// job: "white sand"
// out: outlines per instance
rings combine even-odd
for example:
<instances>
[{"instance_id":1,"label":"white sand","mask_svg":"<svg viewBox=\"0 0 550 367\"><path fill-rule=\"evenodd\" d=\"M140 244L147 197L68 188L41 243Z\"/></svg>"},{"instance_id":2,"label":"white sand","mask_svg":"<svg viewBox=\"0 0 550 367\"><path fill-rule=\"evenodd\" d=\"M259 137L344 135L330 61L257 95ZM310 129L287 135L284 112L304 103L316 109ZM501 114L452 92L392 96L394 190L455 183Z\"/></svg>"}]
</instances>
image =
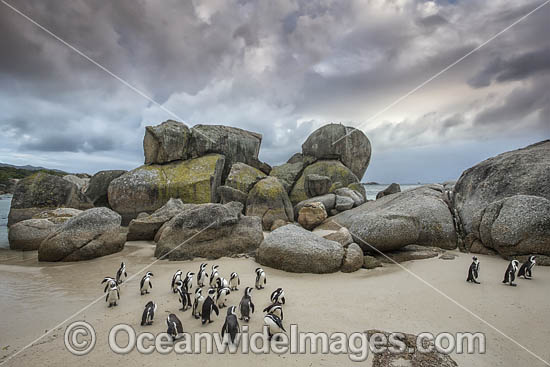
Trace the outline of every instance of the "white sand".
<instances>
[{"instance_id":1,"label":"white sand","mask_svg":"<svg viewBox=\"0 0 550 367\"><path fill-rule=\"evenodd\" d=\"M301 331L352 332L377 329L410 333L431 332L485 332L487 340L487 353L483 355L451 355L460 366L540 366L545 365L525 351L396 265L387 266L373 270L363 270L350 274L339 273L324 275L287 273L264 267L268 275L268 289L252 292L257 309L250 323L250 332L259 331L263 322L262 310L268 303L269 293L279 286L285 289L287 300L284 324L297 323ZM170 311L176 313L183 322L185 331L220 331L226 311L213 323L204 327L187 312L180 312L177 296L170 292L169 282L176 269L197 271L200 260L186 262L159 261L149 269L154 273L152 295L140 297L138 276L122 288L120 306L109 309L103 299L72 320L88 320L97 332L97 344L91 353L82 357L73 356L64 348L63 335L65 325L7 362L7 366L62 365L122 365L127 366L158 365L177 366L185 365L219 366L221 359L240 366L257 365L316 366L351 365L347 355L207 355L142 355L135 351L127 355L117 355L108 348L107 339L110 327L122 322L129 323L138 331L165 332L164 320ZM46 331L103 294L101 283L103 276L114 274L122 258L126 262L129 273L133 274L154 260L152 244L145 242L129 242L122 253L90 261L77 263L44 264L36 262L36 253L21 253L6 251L0 252L0 309L0 361L40 336ZM550 268L535 267L533 280L518 280L519 287L503 286L501 282L507 262L496 257L480 256L482 285L466 284L466 272L471 261L471 255L457 253L458 258L450 261L433 259L404 263L406 267L544 359L550 360L548 345L550 338ZM241 277L241 289L230 296L228 304L237 305L246 285L253 286L256 263L251 259L224 258L215 261L220 267L222 275L228 278L231 271L237 271ZM154 325L146 327L139 326L143 307L148 300L154 300L159 306Z\"/></svg>"}]
</instances>

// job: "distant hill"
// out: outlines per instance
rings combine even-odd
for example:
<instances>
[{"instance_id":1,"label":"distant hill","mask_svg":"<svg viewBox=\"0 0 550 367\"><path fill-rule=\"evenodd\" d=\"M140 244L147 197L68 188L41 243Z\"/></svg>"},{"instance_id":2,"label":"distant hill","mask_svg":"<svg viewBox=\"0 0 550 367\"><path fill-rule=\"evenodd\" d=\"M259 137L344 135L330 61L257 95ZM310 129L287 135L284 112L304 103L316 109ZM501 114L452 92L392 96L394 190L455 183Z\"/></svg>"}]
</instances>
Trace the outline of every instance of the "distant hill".
<instances>
[{"instance_id":1,"label":"distant hill","mask_svg":"<svg viewBox=\"0 0 550 367\"><path fill-rule=\"evenodd\" d=\"M24 166L16 166L8 164L0 163L0 192L13 192L13 186L12 179L21 179L29 176L37 172L42 171L54 175L63 176L68 173L58 170L47 169L43 167L37 167L28 165Z\"/></svg>"},{"instance_id":2,"label":"distant hill","mask_svg":"<svg viewBox=\"0 0 550 367\"><path fill-rule=\"evenodd\" d=\"M55 169L49 169L42 167L38 166L27 165L23 166L19 166L3 163L0 162L0 168L3 167L7 167L25 170L34 171L56 171L62 173L66 173L62 171Z\"/></svg>"}]
</instances>

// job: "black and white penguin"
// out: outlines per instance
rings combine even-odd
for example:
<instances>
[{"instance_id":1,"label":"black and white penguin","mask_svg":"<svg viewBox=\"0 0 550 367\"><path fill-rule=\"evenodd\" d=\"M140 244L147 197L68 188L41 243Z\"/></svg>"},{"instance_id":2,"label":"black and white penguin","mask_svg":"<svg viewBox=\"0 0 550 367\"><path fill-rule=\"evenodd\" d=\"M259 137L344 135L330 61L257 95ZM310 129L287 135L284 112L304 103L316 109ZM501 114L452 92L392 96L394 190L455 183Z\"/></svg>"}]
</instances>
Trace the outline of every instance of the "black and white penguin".
<instances>
[{"instance_id":1,"label":"black and white penguin","mask_svg":"<svg viewBox=\"0 0 550 367\"><path fill-rule=\"evenodd\" d=\"M472 257L473 261L469 268L467 280L467 282L471 282L476 284L480 284L481 283L477 281L479 274L480 267L480 263L477 257L476 256Z\"/></svg>"},{"instance_id":2,"label":"black and white penguin","mask_svg":"<svg viewBox=\"0 0 550 367\"><path fill-rule=\"evenodd\" d=\"M192 314L196 319L200 318L202 312L202 308L205 298L202 294L202 289L200 288L196 288L194 297L194 301L193 305Z\"/></svg>"},{"instance_id":3,"label":"black and white penguin","mask_svg":"<svg viewBox=\"0 0 550 367\"><path fill-rule=\"evenodd\" d=\"M116 280L117 284L120 284L124 282L122 281L125 281L127 277L126 267L124 262L121 262L120 268L118 270L116 276Z\"/></svg>"},{"instance_id":4,"label":"black and white penguin","mask_svg":"<svg viewBox=\"0 0 550 367\"><path fill-rule=\"evenodd\" d=\"M229 282L224 278L220 276L216 279L215 286L218 289L226 288L229 288Z\"/></svg>"},{"instance_id":5,"label":"black and white penguin","mask_svg":"<svg viewBox=\"0 0 550 367\"><path fill-rule=\"evenodd\" d=\"M182 275L182 271L178 269L174 275L173 275L171 283L171 288L173 292L173 293L177 293L177 289L178 289L177 283L183 279L181 279Z\"/></svg>"},{"instance_id":6,"label":"black and white penguin","mask_svg":"<svg viewBox=\"0 0 550 367\"><path fill-rule=\"evenodd\" d=\"M108 307L116 306L118 305L117 303L120 298L119 288L118 285L111 283L108 290L106 297L106 302L108 303Z\"/></svg>"},{"instance_id":7,"label":"black and white penguin","mask_svg":"<svg viewBox=\"0 0 550 367\"><path fill-rule=\"evenodd\" d=\"M183 332L183 327L181 322L178 317L174 314L170 314L167 318L166 320L167 328L167 335L168 333L172 337L173 341L177 340L181 335Z\"/></svg>"},{"instance_id":8,"label":"black and white penguin","mask_svg":"<svg viewBox=\"0 0 550 367\"><path fill-rule=\"evenodd\" d=\"M152 289L151 277L154 276L152 272L147 272L141 280L140 283L140 287L141 295L148 294L149 294L149 289Z\"/></svg>"},{"instance_id":9,"label":"black and white penguin","mask_svg":"<svg viewBox=\"0 0 550 367\"><path fill-rule=\"evenodd\" d=\"M197 274L197 283L198 287L203 287L204 285L205 280L208 276L207 272L206 274L206 269L207 263L202 263L200 266L199 272Z\"/></svg>"},{"instance_id":10,"label":"black and white penguin","mask_svg":"<svg viewBox=\"0 0 550 367\"><path fill-rule=\"evenodd\" d=\"M256 272L256 276L255 287L258 289L262 289L265 287L266 283L266 276L265 272L262 268L258 268L254 271Z\"/></svg>"},{"instance_id":11,"label":"black and white penguin","mask_svg":"<svg viewBox=\"0 0 550 367\"><path fill-rule=\"evenodd\" d=\"M535 256L530 256L527 261L523 263L519 270L518 274L518 278L522 276L526 279L531 279L532 277L532 270L536 263L535 258L537 257Z\"/></svg>"},{"instance_id":12,"label":"black and white penguin","mask_svg":"<svg viewBox=\"0 0 550 367\"><path fill-rule=\"evenodd\" d=\"M153 323L154 315L156 311L157 307L157 306L153 301L149 301L145 306L142 316L141 326L150 325Z\"/></svg>"},{"instance_id":13,"label":"black and white penguin","mask_svg":"<svg viewBox=\"0 0 550 367\"><path fill-rule=\"evenodd\" d=\"M237 272L232 272L230 276L229 285L231 290L233 291L238 290L238 285L240 285L240 281L239 276Z\"/></svg>"},{"instance_id":14,"label":"black and white penguin","mask_svg":"<svg viewBox=\"0 0 550 367\"><path fill-rule=\"evenodd\" d=\"M239 324L236 315L235 311L237 306L232 306L228 309L224 325L222 327L221 336L224 337L225 333L228 333L232 344L235 344L235 339L240 330Z\"/></svg>"},{"instance_id":15,"label":"black and white penguin","mask_svg":"<svg viewBox=\"0 0 550 367\"><path fill-rule=\"evenodd\" d=\"M226 304L228 296L231 292L228 287L220 287L222 288L218 288L216 296L216 303L219 309L226 307L225 302Z\"/></svg>"},{"instance_id":16,"label":"black and white penguin","mask_svg":"<svg viewBox=\"0 0 550 367\"><path fill-rule=\"evenodd\" d=\"M268 314L273 314L280 318L282 321L284 318L282 304L278 302L277 302L270 305L263 310L263 312L265 312Z\"/></svg>"},{"instance_id":17,"label":"black and white penguin","mask_svg":"<svg viewBox=\"0 0 550 367\"><path fill-rule=\"evenodd\" d=\"M101 283L102 284L106 283L105 285L104 292L105 294L111 285L112 284L118 285L115 278L109 277L105 277Z\"/></svg>"},{"instance_id":18,"label":"black and white penguin","mask_svg":"<svg viewBox=\"0 0 550 367\"><path fill-rule=\"evenodd\" d=\"M282 323L282 320L277 316L273 314L267 314L264 318L264 322L268 327L268 332L269 340L271 340L274 335L284 332L286 332Z\"/></svg>"},{"instance_id":19,"label":"black and white penguin","mask_svg":"<svg viewBox=\"0 0 550 367\"><path fill-rule=\"evenodd\" d=\"M189 308L192 307L190 295L188 291L182 283L182 286L176 289L179 295L179 301L182 305L182 307L179 311L185 311Z\"/></svg>"},{"instance_id":20,"label":"black and white penguin","mask_svg":"<svg viewBox=\"0 0 550 367\"><path fill-rule=\"evenodd\" d=\"M504 279L502 283L509 283L510 286L515 286L517 285L512 282L515 280L516 274L517 269L518 271L519 261L514 259L509 264L507 269L506 270Z\"/></svg>"},{"instance_id":21,"label":"black and white penguin","mask_svg":"<svg viewBox=\"0 0 550 367\"><path fill-rule=\"evenodd\" d=\"M239 310L241 315L240 319L246 321L244 322L249 322L251 313L254 313L254 309L255 307L252 301L251 297L251 293L253 289L252 287L246 287L245 290L244 295L241 300L239 304Z\"/></svg>"},{"instance_id":22,"label":"black and white penguin","mask_svg":"<svg viewBox=\"0 0 550 367\"><path fill-rule=\"evenodd\" d=\"M216 284L217 280L220 276L218 271L219 267L218 265L213 265L212 268L209 283L211 288L217 287L216 286Z\"/></svg>"},{"instance_id":23,"label":"black and white penguin","mask_svg":"<svg viewBox=\"0 0 550 367\"><path fill-rule=\"evenodd\" d=\"M216 293L216 291L213 287L208 290L208 294L203 303L201 315L201 320L202 324L204 324L208 321L210 323L214 321L212 320L211 319L211 314L213 310L218 316L219 314L219 310L215 303L213 298Z\"/></svg>"},{"instance_id":24,"label":"black and white penguin","mask_svg":"<svg viewBox=\"0 0 550 367\"><path fill-rule=\"evenodd\" d=\"M278 288L271 294L270 299L272 303L280 303L285 304L284 290L282 288Z\"/></svg>"},{"instance_id":25,"label":"black and white penguin","mask_svg":"<svg viewBox=\"0 0 550 367\"><path fill-rule=\"evenodd\" d=\"M183 280L183 286L189 291L191 290L193 285L192 283L193 277L195 273L191 272L187 272L185 277Z\"/></svg>"}]
</instances>

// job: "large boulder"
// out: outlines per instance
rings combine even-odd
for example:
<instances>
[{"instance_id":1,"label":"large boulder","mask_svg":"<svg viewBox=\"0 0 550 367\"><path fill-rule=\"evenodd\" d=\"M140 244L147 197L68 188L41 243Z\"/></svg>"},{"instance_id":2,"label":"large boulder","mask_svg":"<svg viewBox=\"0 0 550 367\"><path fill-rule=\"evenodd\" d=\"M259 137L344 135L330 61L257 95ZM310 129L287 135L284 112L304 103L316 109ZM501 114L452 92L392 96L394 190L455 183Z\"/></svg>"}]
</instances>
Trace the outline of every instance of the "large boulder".
<instances>
[{"instance_id":1,"label":"large boulder","mask_svg":"<svg viewBox=\"0 0 550 367\"><path fill-rule=\"evenodd\" d=\"M486 248L495 250L504 257L535 254L550 255L550 200L542 197L525 195L515 195L492 203L477 214L473 221L473 233L476 239Z\"/></svg>"},{"instance_id":2,"label":"large boulder","mask_svg":"<svg viewBox=\"0 0 550 367\"><path fill-rule=\"evenodd\" d=\"M185 161L178 161L162 165L148 165L142 166L126 173L111 182L108 191L109 203L115 211L123 216L123 223L127 223L141 212L151 213L163 206L171 198L179 198L186 203L205 203L217 201L217 189L220 184L224 161L224 156L217 154L210 154L202 157Z\"/></svg>"},{"instance_id":3,"label":"large boulder","mask_svg":"<svg viewBox=\"0 0 550 367\"><path fill-rule=\"evenodd\" d=\"M259 170L246 164L238 162L232 165L229 174L226 179L225 185L243 192L248 193L257 182L262 179L266 177L266 174Z\"/></svg>"},{"instance_id":4,"label":"large boulder","mask_svg":"<svg viewBox=\"0 0 550 367\"><path fill-rule=\"evenodd\" d=\"M196 207L197 204L185 204L179 199L171 198L164 206L157 210L152 215L139 216L135 219L131 220L128 227L127 241L144 240L153 240L160 227L166 222L182 211L191 209Z\"/></svg>"},{"instance_id":5,"label":"large boulder","mask_svg":"<svg viewBox=\"0 0 550 367\"><path fill-rule=\"evenodd\" d=\"M322 202L312 202L305 205L299 210L298 217L298 223L304 228L308 230L312 230L323 222L328 216L325 207Z\"/></svg>"},{"instance_id":6,"label":"large boulder","mask_svg":"<svg viewBox=\"0 0 550 367\"><path fill-rule=\"evenodd\" d=\"M381 198L382 197L400 192L401 192L400 185L396 183L393 183L388 186L388 187L381 191L377 193L376 198L377 199Z\"/></svg>"},{"instance_id":7,"label":"large boulder","mask_svg":"<svg viewBox=\"0 0 550 367\"><path fill-rule=\"evenodd\" d=\"M224 205L220 204L206 204L198 205L192 209L181 212L163 226L154 255L159 258L167 258L171 260L181 260L192 259L196 257L216 258L254 251L262 241L263 235L261 220L256 217L241 216L242 207L240 203L233 202Z\"/></svg>"},{"instance_id":8,"label":"large boulder","mask_svg":"<svg viewBox=\"0 0 550 367\"><path fill-rule=\"evenodd\" d=\"M372 246L383 252L395 250L411 244L440 247L447 249L454 249L457 245L457 238L451 213L447 205L444 201L443 187L439 185L426 185L415 189L387 196L375 201L371 201L353 209L341 213L329 219L349 229L356 243L360 245L365 252L373 252Z\"/></svg>"},{"instance_id":9,"label":"large boulder","mask_svg":"<svg viewBox=\"0 0 550 367\"><path fill-rule=\"evenodd\" d=\"M515 195L531 195L543 197L550 200L550 139L521 149L504 153L486 160L464 171L454 187L454 204L458 212L466 235L473 231L472 225L474 217L482 210L493 202Z\"/></svg>"},{"instance_id":10,"label":"large boulder","mask_svg":"<svg viewBox=\"0 0 550 367\"><path fill-rule=\"evenodd\" d=\"M347 127L340 124L328 124L318 129L312 133L302 145L302 152L304 156L312 156L319 160L336 159L340 161L353 172L356 177L360 179L363 177L370 162L371 152L371 145L369 140L363 132L352 127Z\"/></svg>"},{"instance_id":11,"label":"large boulder","mask_svg":"<svg viewBox=\"0 0 550 367\"><path fill-rule=\"evenodd\" d=\"M336 199L335 208L339 212L348 210L354 207L355 201L351 198L346 196L342 196L336 195Z\"/></svg>"},{"instance_id":12,"label":"large boulder","mask_svg":"<svg viewBox=\"0 0 550 367\"><path fill-rule=\"evenodd\" d=\"M41 172L38 172L19 181L15 188L11 204L10 212L8 218L8 227L22 220L31 219L34 215L46 210L61 207L66 207L80 209L86 209L92 207L91 203L85 195L80 191L76 185L66 180L61 177Z\"/></svg>"},{"instance_id":13,"label":"large boulder","mask_svg":"<svg viewBox=\"0 0 550 367\"><path fill-rule=\"evenodd\" d=\"M306 195L311 198L312 197L321 196L327 194L332 184L330 177L320 175L316 174L310 174L305 177L305 187Z\"/></svg>"},{"instance_id":14,"label":"large boulder","mask_svg":"<svg viewBox=\"0 0 550 367\"><path fill-rule=\"evenodd\" d=\"M277 178L269 176L263 179L256 184L249 193L246 204L246 215L260 217L264 230L270 230L275 220L293 221L294 215L293 208L289 199L286 191L283 186Z\"/></svg>"},{"instance_id":15,"label":"large boulder","mask_svg":"<svg viewBox=\"0 0 550 367\"><path fill-rule=\"evenodd\" d=\"M105 171L100 171L93 175L89 182L85 192L86 196L90 199L94 206L99 207L103 206L110 208L108 198L108 189L110 182L119 177L127 172L126 170L103 170Z\"/></svg>"},{"instance_id":16,"label":"large boulder","mask_svg":"<svg viewBox=\"0 0 550 367\"><path fill-rule=\"evenodd\" d=\"M304 165L301 161L291 163L286 163L275 167L271 170L270 175L279 179L280 180L288 194L290 192L298 178L303 169Z\"/></svg>"},{"instance_id":17,"label":"large boulder","mask_svg":"<svg viewBox=\"0 0 550 367\"><path fill-rule=\"evenodd\" d=\"M73 261L86 260L118 252L123 249L126 238L126 234L122 232L120 227L121 221L121 216L108 208L103 207L89 209L70 219L61 225L42 242L38 250L38 257L39 261Z\"/></svg>"},{"instance_id":18,"label":"large boulder","mask_svg":"<svg viewBox=\"0 0 550 367\"><path fill-rule=\"evenodd\" d=\"M359 245L355 243L348 244L348 246L344 248L345 252L343 261L341 271L345 273L349 273L354 272L360 269L363 265L364 261L363 252Z\"/></svg>"},{"instance_id":19,"label":"large boulder","mask_svg":"<svg viewBox=\"0 0 550 367\"><path fill-rule=\"evenodd\" d=\"M257 251L256 259L260 264L285 271L299 273L330 273L340 270L344 256L344 249L339 243L327 240L313 233L295 225L291 224L279 228L268 234L263 241Z\"/></svg>"},{"instance_id":20,"label":"large boulder","mask_svg":"<svg viewBox=\"0 0 550 367\"><path fill-rule=\"evenodd\" d=\"M22 250L24 251L37 250L44 239L52 232L56 229L58 225L46 219L29 219L14 224L9 229L8 237L10 249L15 250Z\"/></svg>"},{"instance_id":21,"label":"large boulder","mask_svg":"<svg viewBox=\"0 0 550 367\"><path fill-rule=\"evenodd\" d=\"M84 192L87 188L88 184L90 180L89 178L84 178L74 175L66 175L62 178L76 185L80 191Z\"/></svg>"},{"instance_id":22,"label":"large boulder","mask_svg":"<svg viewBox=\"0 0 550 367\"><path fill-rule=\"evenodd\" d=\"M190 152L191 130L184 124L173 120L169 120L155 126L146 126L143 144L145 160L145 164L161 164L179 160L184 160L190 157Z\"/></svg>"},{"instance_id":23,"label":"large boulder","mask_svg":"<svg viewBox=\"0 0 550 367\"><path fill-rule=\"evenodd\" d=\"M291 192L290 197L291 202L295 205L300 202L309 198L307 194L305 181L307 176L313 174L329 177L332 182L340 182L343 186L347 186L353 183L358 183L359 181L355 174L340 162L335 160L329 160L327 161L319 161L308 166L304 169L300 177L295 184Z\"/></svg>"},{"instance_id":24,"label":"large boulder","mask_svg":"<svg viewBox=\"0 0 550 367\"><path fill-rule=\"evenodd\" d=\"M244 208L246 205L248 194L237 189L223 185L225 186L219 186L217 190L218 194L220 198L220 203L225 204L234 201L242 203Z\"/></svg>"}]
</instances>

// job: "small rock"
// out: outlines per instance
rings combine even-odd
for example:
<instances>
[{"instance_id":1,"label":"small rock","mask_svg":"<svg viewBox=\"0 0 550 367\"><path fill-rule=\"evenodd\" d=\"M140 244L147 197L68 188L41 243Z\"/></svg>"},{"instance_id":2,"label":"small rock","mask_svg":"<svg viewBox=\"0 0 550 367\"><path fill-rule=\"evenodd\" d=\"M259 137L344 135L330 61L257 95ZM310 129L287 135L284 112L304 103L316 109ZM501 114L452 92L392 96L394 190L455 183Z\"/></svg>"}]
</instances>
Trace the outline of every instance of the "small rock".
<instances>
[{"instance_id":1,"label":"small rock","mask_svg":"<svg viewBox=\"0 0 550 367\"><path fill-rule=\"evenodd\" d=\"M449 253L446 253L442 254L439 258L439 259L446 260L454 260L456 257L456 255Z\"/></svg>"},{"instance_id":2,"label":"small rock","mask_svg":"<svg viewBox=\"0 0 550 367\"><path fill-rule=\"evenodd\" d=\"M385 196L401 192L400 185L396 183L392 183L385 189L381 191L376 195L376 199L378 199Z\"/></svg>"},{"instance_id":3,"label":"small rock","mask_svg":"<svg viewBox=\"0 0 550 367\"><path fill-rule=\"evenodd\" d=\"M328 193L330 188L332 184L330 177L320 175L316 174L308 174L305 179L305 186L306 194L309 198L323 195Z\"/></svg>"},{"instance_id":4,"label":"small rock","mask_svg":"<svg viewBox=\"0 0 550 367\"><path fill-rule=\"evenodd\" d=\"M335 209L341 212L341 211L345 211L353 208L354 204L354 200L348 197L336 195L336 200Z\"/></svg>"},{"instance_id":5,"label":"small rock","mask_svg":"<svg viewBox=\"0 0 550 367\"><path fill-rule=\"evenodd\" d=\"M313 229L320 224L327 218L327 215L324 204L320 202L313 202L306 205L300 209L298 216L298 221L302 227L309 230Z\"/></svg>"},{"instance_id":6,"label":"small rock","mask_svg":"<svg viewBox=\"0 0 550 367\"><path fill-rule=\"evenodd\" d=\"M363 256L363 268L368 269L372 269L383 266L382 264L376 257L368 255L364 255L366 256Z\"/></svg>"},{"instance_id":7,"label":"small rock","mask_svg":"<svg viewBox=\"0 0 550 367\"><path fill-rule=\"evenodd\" d=\"M363 253L360 247L356 243L351 243L345 250L344 260L343 261L341 271L345 273L349 273L354 272L360 269L364 262Z\"/></svg>"},{"instance_id":8,"label":"small rock","mask_svg":"<svg viewBox=\"0 0 550 367\"><path fill-rule=\"evenodd\" d=\"M343 227L338 230L338 231L322 236L326 239L340 243L342 246L346 246L352 243L353 239L348 229L344 227Z\"/></svg>"}]
</instances>

